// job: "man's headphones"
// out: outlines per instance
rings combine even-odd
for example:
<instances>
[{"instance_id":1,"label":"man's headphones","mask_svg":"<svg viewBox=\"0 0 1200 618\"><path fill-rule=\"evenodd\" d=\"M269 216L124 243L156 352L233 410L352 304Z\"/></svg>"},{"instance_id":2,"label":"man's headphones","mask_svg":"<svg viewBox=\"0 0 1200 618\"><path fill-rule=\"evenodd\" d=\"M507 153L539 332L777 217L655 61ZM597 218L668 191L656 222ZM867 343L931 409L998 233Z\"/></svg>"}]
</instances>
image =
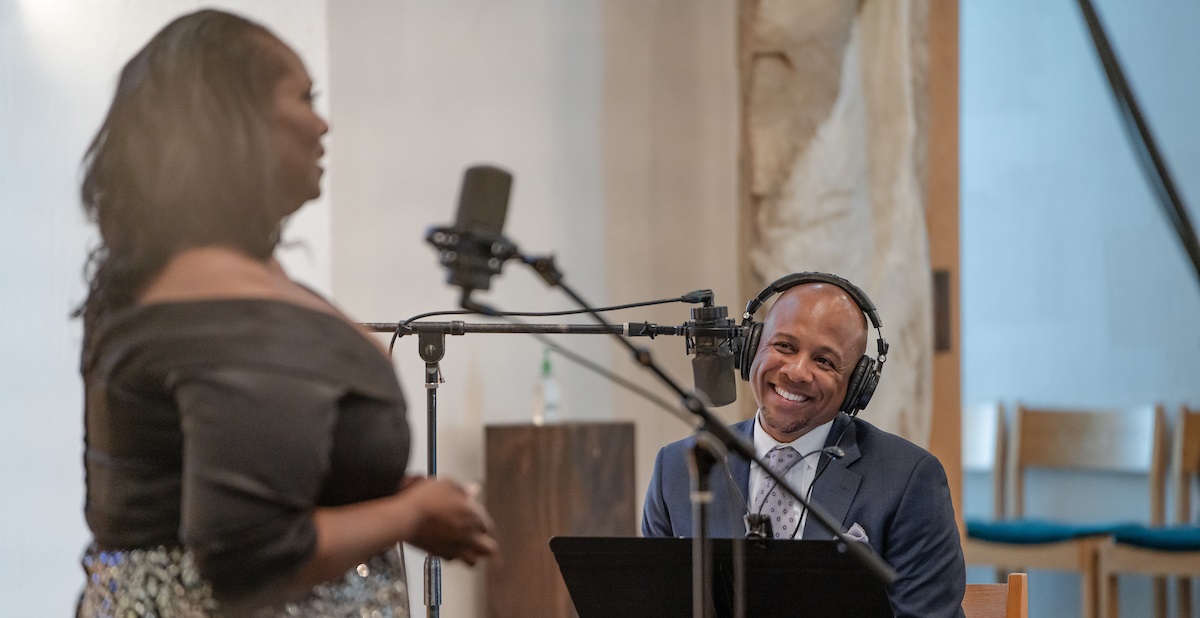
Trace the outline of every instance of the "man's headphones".
<instances>
[{"instance_id":1,"label":"man's headphones","mask_svg":"<svg viewBox=\"0 0 1200 618\"><path fill-rule=\"evenodd\" d=\"M741 379L749 381L750 369L756 355L762 332L763 323L753 322L753 316L766 300L795 286L811 283L826 283L840 288L849 295L877 330L877 341L878 359L873 359L864 354L858 362L850 377L845 398L839 409L852 416L867 406L878 384L889 346L882 335L880 319L873 303L862 290L843 278L830 274L814 272L802 272L781 277L769 285L746 305L742 324L745 334L745 340L735 358Z\"/></svg>"}]
</instances>

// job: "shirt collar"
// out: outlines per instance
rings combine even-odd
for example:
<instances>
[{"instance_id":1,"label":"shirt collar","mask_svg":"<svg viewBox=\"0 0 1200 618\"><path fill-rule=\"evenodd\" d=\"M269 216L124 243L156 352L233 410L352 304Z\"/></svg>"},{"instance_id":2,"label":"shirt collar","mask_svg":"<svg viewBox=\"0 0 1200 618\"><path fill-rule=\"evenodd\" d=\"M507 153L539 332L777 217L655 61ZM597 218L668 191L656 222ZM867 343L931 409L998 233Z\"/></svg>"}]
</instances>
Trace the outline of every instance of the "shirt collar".
<instances>
[{"instance_id":1,"label":"shirt collar","mask_svg":"<svg viewBox=\"0 0 1200 618\"><path fill-rule=\"evenodd\" d=\"M822 449L825 445L832 427L833 422L836 418L818 426L791 442L778 442L761 427L761 408L756 414L753 432L753 439L756 456L762 461L772 449L782 445L792 446L802 456ZM814 465L818 458L813 456L806 461Z\"/></svg>"}]
</instances>

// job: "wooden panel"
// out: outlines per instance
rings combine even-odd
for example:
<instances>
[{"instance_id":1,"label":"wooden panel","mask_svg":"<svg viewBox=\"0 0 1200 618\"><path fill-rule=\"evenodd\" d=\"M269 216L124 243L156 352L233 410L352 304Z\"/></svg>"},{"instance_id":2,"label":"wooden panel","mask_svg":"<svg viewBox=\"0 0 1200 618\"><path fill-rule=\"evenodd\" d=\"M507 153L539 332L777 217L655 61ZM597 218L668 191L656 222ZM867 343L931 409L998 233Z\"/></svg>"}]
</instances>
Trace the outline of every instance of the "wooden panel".
<instances>
[{"instance_id":1,"label":"wooden panel","mask_svg":"<svg viewBox=\"0 0 1200 618\"><path fill-rule=\"evenodd\" d=\"M940 460L946 471L960 533L966 535L962 520L961 415L961 354L959 286L960 259L959 234L959 0L930 0L928 8L929 96L928 186L926 192L926 222L930 248L930 268L945 273L947 280L949 348L933 353L931 431L929 449Z\"/></svg>"},{"instance_id":2,"label":"wooden panel","mask_svg":"<svg viewBox=\"0 0 1200 618\"><path fill-rule=\"evenodd\" d=\"M500 545L500 558L487 563L487 617L568 617L576 614L547 543L552 536L635 536L636 528L634 481L634 427L632 423L567 423L543 426L523 425L488 426L485 430L486 489L485 504L496 523L496 537Z\"/></svg>"}]
</instances>

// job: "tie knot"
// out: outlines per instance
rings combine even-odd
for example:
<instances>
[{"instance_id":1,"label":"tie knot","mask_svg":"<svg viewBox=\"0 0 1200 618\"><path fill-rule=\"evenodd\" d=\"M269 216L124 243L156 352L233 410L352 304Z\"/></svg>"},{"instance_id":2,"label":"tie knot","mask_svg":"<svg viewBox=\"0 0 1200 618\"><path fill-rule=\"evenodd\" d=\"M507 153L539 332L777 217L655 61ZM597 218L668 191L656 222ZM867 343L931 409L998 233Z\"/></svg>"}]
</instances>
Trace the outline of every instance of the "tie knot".
<instances>
[{"instance_id":1,"label":"tie knot","mask_svg":"<svg viewBox=\"0 0 1200 618\"><path fill-rule=\"evenodd\" d=\"M786 474L789 470L801 460L799 453L791 446L778 446L768 452L767 463L768 468L780 475Z\"/></svg>"}]
</instances>

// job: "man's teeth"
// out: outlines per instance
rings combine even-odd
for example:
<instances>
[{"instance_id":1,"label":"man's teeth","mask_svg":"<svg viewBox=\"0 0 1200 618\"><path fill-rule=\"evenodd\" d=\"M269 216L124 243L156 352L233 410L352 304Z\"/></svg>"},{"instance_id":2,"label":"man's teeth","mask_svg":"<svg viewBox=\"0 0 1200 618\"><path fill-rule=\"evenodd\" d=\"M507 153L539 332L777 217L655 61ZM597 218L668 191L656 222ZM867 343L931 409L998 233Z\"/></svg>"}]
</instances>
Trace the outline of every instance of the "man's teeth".
<instances>
[{"instance_id":1,"label":"man's teeth","mask_svg":"<svg viewBox=\"0 0 1200 618\"><path fill-rule=\"evenodd\" d=\"M806 397L790 393L784 390L777 386L775 386L774 389L777 394L786 399L790 401L797 402L803 402L809 399Z\"/></svg>"}]
</instances>

